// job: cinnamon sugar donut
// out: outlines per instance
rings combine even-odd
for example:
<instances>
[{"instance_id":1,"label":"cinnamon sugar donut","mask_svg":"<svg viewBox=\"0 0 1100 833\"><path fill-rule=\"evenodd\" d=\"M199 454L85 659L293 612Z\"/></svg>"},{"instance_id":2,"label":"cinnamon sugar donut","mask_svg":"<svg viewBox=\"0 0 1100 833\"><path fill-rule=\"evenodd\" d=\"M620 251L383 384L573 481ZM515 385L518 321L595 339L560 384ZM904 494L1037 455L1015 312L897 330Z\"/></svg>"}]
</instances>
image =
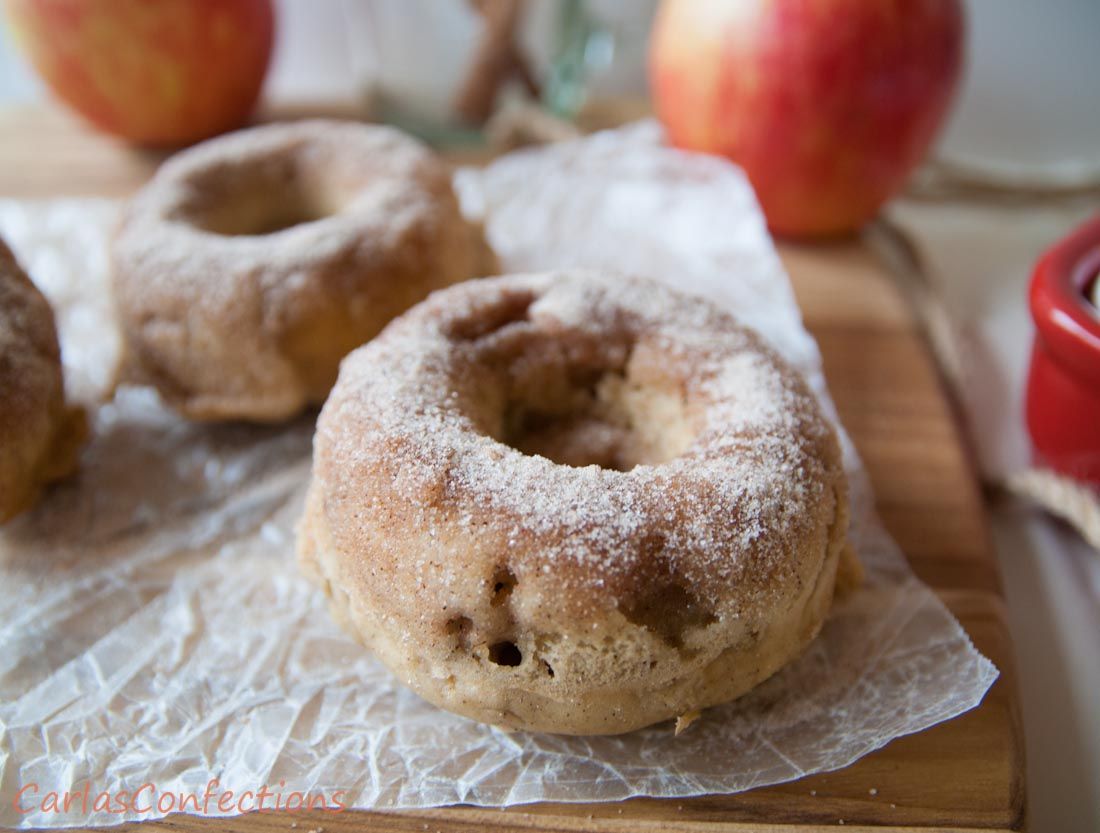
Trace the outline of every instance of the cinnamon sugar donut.
<instances>
[{"instance_id":1,"label":"cinnamon sugar donut","mask_svg":"<svg viewBox=\"0 0 1100 833\"><path fill-rule=\"evenodd\" d=\"M32 505L47 484L68 474L75 466L79 449L87 432L83 410L66 407L59 344L52 310L47 301L27 276L4 241L0 240L0 414L0 523L5 522Z\"/></svg>"},{"instance_id":2,"label":"cinnamon sugar donut","mask_svg":"<svg viewBox=\"0 0 1100 833\"><path fill-rule=\"evenodd\" d=\"M252 128L211 140L170 158L129 205L112 246L114 282L128 353L129 378L153 384L168 403L192 419L277 421L324 400L336 377L339 361L348 352L371 338L392 318L437 288L494 270L481 230L464 221L452 190L449 168L423 145L393 129L350 122L316 120Z\"/></svg>"},{"instance_id":3,"label":"cinnamon sugar donut","mask_svg":"<svg viewBox=\"0 0 1100 833\"><path fill-rule=\"evenodd\" d=\"M311 484L298 536L301 567L329 593L335 616L418 694L446 709L502 727L565 733L620 733L736 698L797 656L817 633L832 601L848 520L847 488L837 436L802 379L757 337L714 306L650 281L596 273L569 272L476 280L435 293L348 357L318 422Z\"/></svg>"}]
</instances>

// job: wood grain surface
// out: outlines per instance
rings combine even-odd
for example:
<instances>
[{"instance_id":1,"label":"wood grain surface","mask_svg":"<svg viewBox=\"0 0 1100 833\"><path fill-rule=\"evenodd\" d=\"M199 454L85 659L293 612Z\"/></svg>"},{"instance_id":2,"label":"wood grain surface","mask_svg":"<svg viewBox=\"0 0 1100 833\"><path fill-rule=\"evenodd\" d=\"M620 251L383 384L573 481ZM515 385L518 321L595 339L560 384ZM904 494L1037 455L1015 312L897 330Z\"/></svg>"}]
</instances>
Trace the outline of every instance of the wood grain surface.
<instances>
[{"instance_id":1,"label":"wood grain surface","mask_svg":"<svg viewBox=\"0 0 1100 833\"><path fill-rule=\"evenodd\" d=\"M982 652L1003 672L980 707L954 720L894 742L845 769L739 795L676 800L639 799L599 805L536 805L500 811L461 807L398 813L338 813L254 814L229 820L176 816L126 827L144 830L349 833L353 831L648 831L819 830L844 824L847 829L1022 829L1024 822L1024 764L1012 653L999 579L972 465L933 361L910 312L886 270L867 245L856 240L823 246L780 246L809 327L821 346L828 380L841 415L870 471L881 517L906 554L915 572L942 597ZM130 150L52 108L0 111L0 196L127 195L148 177L163 155Z\"/></svg>"}]
</instances>

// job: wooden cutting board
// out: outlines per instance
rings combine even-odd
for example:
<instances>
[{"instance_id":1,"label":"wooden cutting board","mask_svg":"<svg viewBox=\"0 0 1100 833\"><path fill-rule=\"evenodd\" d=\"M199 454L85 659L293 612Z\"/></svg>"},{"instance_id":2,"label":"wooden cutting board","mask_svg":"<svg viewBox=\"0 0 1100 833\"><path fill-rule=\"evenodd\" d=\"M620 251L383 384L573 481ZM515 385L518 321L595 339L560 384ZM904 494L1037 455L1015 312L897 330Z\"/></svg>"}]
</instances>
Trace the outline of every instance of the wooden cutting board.
<instances>
[{"instance_id":1,"label":"wooden cutting board","mask_svg":"<svg viewBox=\"0 0 1100 833\"><path fill-rule=\"evenodd\" d=\"M956 719L894 742L845 769L747 793L676 800L639 799L599 805L533 805L501 811L461 807L396 813L280 814L221 819L180 816L139 825L144 833L154 830L349 833L353 831L666 831L819 830L844 824L847 829L1022 829L1025 803L1023 745L1013 659L1001 588L974 470L951 405L913 315L882 261L860 240L824 246L781 246L781 253L791 275L808 326L822 349L828 381L842 418L870 471L881 516L917 574L937 591L983 653L1003 672L980 707ZM125 195L144 182L160 157L130 150L90 131L56 109L0 111L0 196Z\"/></svg>"}]
</instances>

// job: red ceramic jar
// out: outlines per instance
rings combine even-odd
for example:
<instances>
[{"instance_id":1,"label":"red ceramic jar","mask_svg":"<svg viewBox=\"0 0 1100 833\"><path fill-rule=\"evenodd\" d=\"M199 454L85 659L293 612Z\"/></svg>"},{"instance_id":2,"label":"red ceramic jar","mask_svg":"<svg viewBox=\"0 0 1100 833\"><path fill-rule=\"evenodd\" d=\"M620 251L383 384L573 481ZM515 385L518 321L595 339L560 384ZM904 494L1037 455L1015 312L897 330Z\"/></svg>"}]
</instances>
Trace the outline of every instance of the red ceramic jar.
<instances>
[{"instance_id":1,"label":"red ceramic jar","mask_svg":"<svg viewBox=\"0 0 1100 833\"><path fill-rule=\"evenodd\" d=\"M1100 312L1090 299L1094 285L1100 278L1100 216L1096 216L1048 250L1037 263L1030 284L1030 309L1036 328L1026 400L1027 422L1038 462L1079 480L1100 486Z\"/></svg>"}]
</instances>

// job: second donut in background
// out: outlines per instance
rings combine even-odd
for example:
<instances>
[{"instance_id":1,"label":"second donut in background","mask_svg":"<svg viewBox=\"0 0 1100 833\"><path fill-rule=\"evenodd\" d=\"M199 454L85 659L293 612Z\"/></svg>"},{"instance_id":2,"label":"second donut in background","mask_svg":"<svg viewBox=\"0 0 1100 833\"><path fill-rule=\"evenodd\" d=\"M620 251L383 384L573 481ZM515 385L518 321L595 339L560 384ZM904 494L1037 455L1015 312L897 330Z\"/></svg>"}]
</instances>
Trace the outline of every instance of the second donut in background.
<instances>
[{"instance_id":1,"label":"second donut in background","mask_svg":"<svg viewBox=\"0 0 1100 833\"><path fill-rule=\"evenodd\" d=\"M438 288L495 271L496 261L479 228L464 219L452 189L449 167L418 141L390 128L347 122L316 120L252 128L206 142L170 158L128 206L111 247L114 289L127 348L127 380L153 384L168 404L190 419L277 422L325 400L344 355L373 337L388 321Z\"/></svg>"}]
</instances>

